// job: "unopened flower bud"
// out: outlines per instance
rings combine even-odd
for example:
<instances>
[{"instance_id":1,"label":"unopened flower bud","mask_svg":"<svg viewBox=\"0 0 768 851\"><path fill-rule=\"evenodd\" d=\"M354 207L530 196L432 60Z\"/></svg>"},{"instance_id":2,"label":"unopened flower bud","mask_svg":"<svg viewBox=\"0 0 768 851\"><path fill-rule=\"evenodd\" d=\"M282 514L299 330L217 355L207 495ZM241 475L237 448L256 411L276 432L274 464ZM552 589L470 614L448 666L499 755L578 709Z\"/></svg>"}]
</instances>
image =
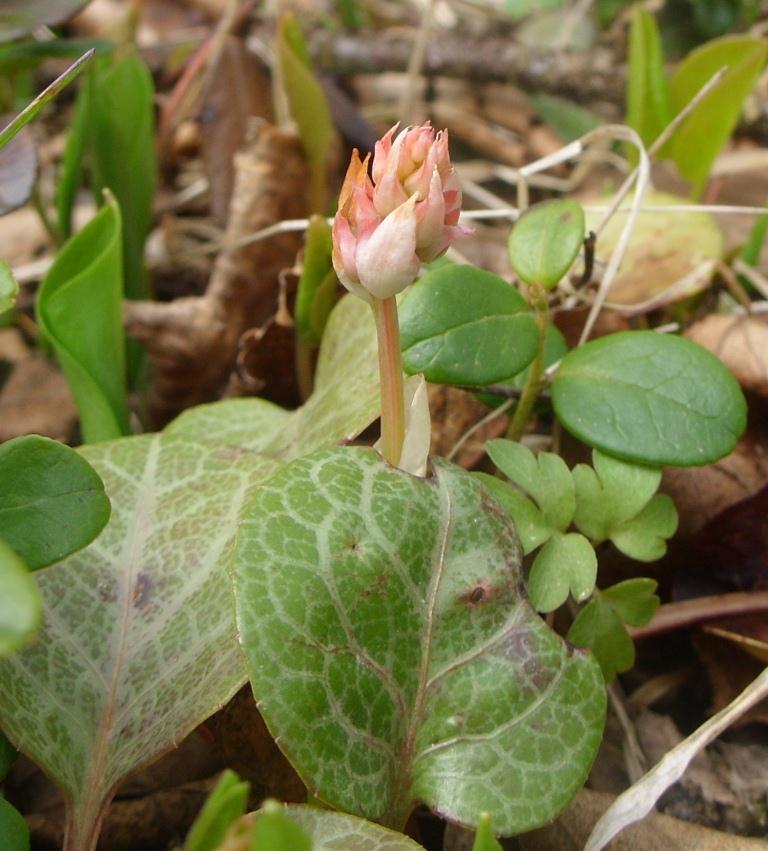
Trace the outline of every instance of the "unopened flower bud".
<instances>
[{"instance_id":1,"label":"unopened flower bud","mask_svg":"<svg viewBox=\"0 0 768 851\"><path fill-rule=\"evenodd\" d=\"M371 297L386 299L405 289L415 278L422 262L428 262L442 255L457 236L469 232L458 225L461 206L461 192L458 179L449 157L447 131L435 132L429 122L419 127L407 128L396 135L397 126L390 129L376 144L372 169L373 180L368 174L368 157L361 162L358 153L354 151L340 195L339 209L333 224L333 263L340 280L350 291L369 301Z\"/></svg>"}]
</instances>

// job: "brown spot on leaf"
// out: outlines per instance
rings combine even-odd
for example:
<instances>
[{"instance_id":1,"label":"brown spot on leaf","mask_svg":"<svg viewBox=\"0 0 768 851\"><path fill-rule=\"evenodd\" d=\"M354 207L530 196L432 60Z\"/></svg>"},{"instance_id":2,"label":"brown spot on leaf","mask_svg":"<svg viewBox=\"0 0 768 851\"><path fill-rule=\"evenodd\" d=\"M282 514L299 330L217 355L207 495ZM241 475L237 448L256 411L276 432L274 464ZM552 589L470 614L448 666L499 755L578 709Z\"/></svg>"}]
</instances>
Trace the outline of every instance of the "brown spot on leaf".
<instances>
[{"instance_id":1,"label":"brown spot on leaf","mask_svg":"<svg viewBox=\"0 0 768 851\"><path fill-rule=\"evenodd\" d=\"M151 594L153 584L150 578L145 574L139 573L133 588L132 601L132 605L138 609L143 609L148 604Z\"/></svg>"}]
</instances>

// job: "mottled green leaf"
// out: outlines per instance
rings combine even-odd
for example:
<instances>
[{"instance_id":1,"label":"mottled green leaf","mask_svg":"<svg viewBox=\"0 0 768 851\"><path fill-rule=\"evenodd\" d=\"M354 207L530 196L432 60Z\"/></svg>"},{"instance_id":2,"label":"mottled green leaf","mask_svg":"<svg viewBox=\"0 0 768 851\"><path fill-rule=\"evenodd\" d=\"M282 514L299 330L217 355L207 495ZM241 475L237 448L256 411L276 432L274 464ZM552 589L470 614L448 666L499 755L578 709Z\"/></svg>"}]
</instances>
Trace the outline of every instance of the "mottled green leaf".
<instances>
[{"instance_id":1,"label":"mottled green leaf","mask_svg":"<svg viewBox=\"0 0 768 851\"><path fill-rule=\"evenodd\" d=\"M280 77L288 101L290 114L298 129L299 138L310 167L309 205L311 213L324 213L325 202L328 158L334 135L333 123L323 89L312 71L307 47L299 23L291 12L282 14L278 27L276 49Z\"/></svg>"},{"instance_id":2,"label":"mottled green leaf","mask_svg":"<svg viewBox=\"0 0 768 851\"><path fill-rule=\"evenodd\" d=\"M14 305L19 291L19 287L11 268L6 262L0 259L0 314L10 310Z\"/></svg>"},{"instance_id":3,"label":"mottled green leaf","mask_svg":"<svg viewBox=\"0 0 768 851\"><path fill-rule=\"evenodd\" d=\"M231 825L245 813L250 784L241 780L236 773L230 770L225 770L211 793L207 799L189 831L184 846L184 851L216 851Z\"/></svg>"},{"instance_id":4,"label":"mottled green leaf","mask_svg":"<svg viewBox=\"0 0 768 851\"><path fill-rule=\"evenodd\" d=\"M540 509L545 520L552 530L565 531L573 519L576 505L574 482L570 471L562 458L552 453L542 452L536 457L531 450L519 443L502 439L489 441L486 445L486 451L493 462L507 477L532 497Z\"/></svg>"},{"instance_id":5,"label":"mottled green leaf","mask_svg":"<svg viewBox=\"0 0 768 851\"><path fill-rule=\"evenodd\" d=\"M324 217L316 215L311 217L307 233L295 305L295 322L297 338L302 342L312 346L319 345L329 315L336 299L337 280L331 258L332 246L331 229Z\"/></svg>"},{"instance_id":6,"label":"mottled green leaf","mask_svg":"<svg viewBox=\"0 0 768 851\"><path fill-rule=\"evenodd\" d=\"M23 817L5 798L0 795L0 837L3 842L2 847L4 851L29 851L30 847L29 830Z\"/></svg>"},{"instance_id":7,"label":"mottled green leaf","mask_svg":"<svg viewBox=\"0 0 768 851\"><path fill-rule=\"evenodd\" d=\"M574 518L575 525L585 535L596 543L609 539L613 530L635 517L648 503L660 484L661 470L622 461L593 449L592 457L593 467L581 463L572 470L576 491L576 510Z\"/></svg>"},{"instance_id":8,"label":"mottled green leaf","mask_svg":"<svg viewBox=\"0 0 768 851\"><path fill-rule=\"evenodd\" d=\"M632 558L648 562L661 558L666 552L666 541L676 532L678 520L676 509L670 497L665 494L656 494L639 514L613 530L610 538L617 548Z\"/></svg>"},{"instance_id":9,"label":"mottled green leaf","mask_svg":"<svg viewBox=\"0 0 768 851\"><path fill-rule=\"evenodd\" d=\"M653 579L642 577L636 577L618 583L606 589L600 591L600 596L613 609L623 622L636 627L644 626L650 621L661 600L655 594L658 583Z\"/></svg>"},{"instance_id":10,"label":"mottled green leaf","mask_svg":"<svg viewBox=\"0 0 768 851\"><path fill-rule=\"evenodd\" d=\"M576 533L554 533L546 542L538 553L532 565L528 581L528 591L531 603L540 612L550 612L562 605L567 600L569 592L577 602L583 602L594 590L597 573L597 560L595 552L591 544L583 535Z\"/></svg>"},{"instance_id":11,"label":"mottled green leaf","mask_svg":"<svg viewBox=\"0 0 768 851\"><path fill-rule=\"evenodd\" d=\"M651 13L639 6L634 7L630 31L627 85L627 124L636 131L646 146L650 146L669 123L673 116L668 83L666 77L661 40L655 18ZM636 150L632 155L636 162L638 156Z\"/></svg>"},{"instance_id":12,"label":"mottled green leaf","mask_svg":"<svg viewBox=\"0 0 768 851\"><path fill-rule=\"evenodd\" d=\"M256 815L252 830L250 847L251 851L311 851L314 844L308 833L287 814L285 808L275 801L267 801Z\"/></svg>"},{"instance_id":13,"label":"mottled green leaf","mask_svg":"<svg viewBox=\"0 0 768 851\"><path fill-rule=\"evenodd\" d=\"M746 403L737 382L719 359L698 345L684 338L647 331L613 333L571 352L563 359L552 386L553 405L559 420L569 431L589 445L626 460L656 466L664 465L691 466L709 463L729 453L744 430L746 421Z\"/></svg>"},{"instance_id":14,"label":"mottled green leaf","mask_svg":"<svg viewBox=\"0 0 768 851\"><path fill-rule=\"evenodd\" d=\"M523 370L535 357L539 334L529 306L512 286L497 276L473 266L452 264L430 272L411 287L400 308L401 339L405 370L411 374L422 372L429 382L481 386L509 378Z\"/></svg>"},{"instance_id":15,"label":"mottled green leaf","mask_svg":"<svg viewBox=\"0 0 768 851\"><path fill-rule=\"evenodd\" d=\"M476 477L480 479L485 487L512 519L524 553L528 554L551 537L553 530L538 507L516 487L494 476L483 473L474 473Z\"/></svg>"},{"instance_id":16,"label":"mottled green leaf","mask_svg":"<svg viewBox=\"0 0 768 851\"><path fill-rule=\"evenodd\" d=\"M248 435L245 417L222 440L215 430L228 420L209 404L199 420L189 412L190 434L208 423L204 441L185 438L183 428L86 447L81 452L101 476L113 507L109 524L91 546L40 573L39 582L44 601L44 622L38 642L0 663L0 723L12 741L39 764L66 793L74 847L84 847L97 815L125 776L167 750L224 703L242 684L246 675L235 635L230 579L225 569L243 506L267 478L289 458L302 454L306 446L328 445L362 429L376 414L376 367L364 355L360 360L346 358L345 320L356 312L343 309L335 312L340 333L329 334L319 359L324 368L317 394L293 416L297 426L313 410L305 435L290 427L277 446L264 408ZM375 331L365 324L347 334L373 351ZM356 389L349 397L338 386Z\"/></svg>"},{"instance_id":17,"label":"mottled green leaf","mask_svg":"<svg viewBox=\"0 0 768 851\"><path fill-rule=\"evenodd\" d=\"M471 825L487 810L499 832L516 833L551 819L581 785L599 743L604 714L604 697L593 661L571 652L519 596L521 550L507 518L488 502L478 481L461 469L437 460L429 479L416 478L384 464L374 450L360 447L323 451L290 464L259 492L242 522L234 562L238 628L254 692L268 726L314 796L336 807L400 828L418 800L451 819Z\"/></svg>"},{"instance_id":18,"label":"mottled green leaf","mask_svg":"<svg viewBox=\"0 0 768 851\"><path fill-rule=\"evenodd\" d=\"M39 627L41 615L41 601L35 582L24 563L5 541L0 538L0 658L16 651L30 640Z\"/></svg>"},{"instance_id":19,"label":"mottled green leaf","mask_svg":"<svg viewBox=\"0 0 768 851\"><path fill-rule=\"evenodd\" d=\"M85 124L85 142L90 157L92 186L97 202L101 203L104 188L108 188L116 198L122 214L122 235L125 293L127 298L137 299L150 297L151 290L144 266L144 243L151 224L156 172L154 117L154 89L151 73L137 53L126 53L118 58L114 56L100 57L85 80L88 90Z\"/></svg>"},{"instance_id":20,"label":"mottled green leaf","mask_svg":"<svg viewBox=\"0 0 768 851\"><path fill-rule=\"evenodd\" d=\"M718 70L725 66L729 69L717 86L707 94L675 132L663 152L672 157L682 176L693 183L695 193L699 194L703 189L715 159L734 130L747 97L754 87L768 55L768 40L741 36L728 36L707 43L689 53L677 67L668 82L674 114L678 114Z\"/></svg>"},{"instance_id":21,"label":"mottled green leaf","mask_svg":"<svg viewBox=\"0 0 768 851\"><path fill-rule=\"evenodd\" d=\"M492 829L492 824L489 814L484 812L480 817L478 827L474 841L472 851L503 851L502 847L493 834Z\"/></svg>"},{"instance_id":22,"label":"mottled green leaf","mask_svg":"<svg viewBox=\"0 0 768 851\"><path fill-rule=\"evenodd\" d=\"M513 227L509 240L509 254L511 265L519 277L528 284L537 284L548 289L555 287L571 266L581 248L585 234L585 221L583 209L576 201L567 199L542 202L533 206L523 214Z\"/></svg>"},{"instance_id":23,"label":"mottled green leaf","mask_svg":"<svg viewBox=\"0 0 768 851\"><path fill-rule=\"evenodd\" d=\"M585 647L591 649L599 664L606 682L611 682L616 674L631 669L636 658L634 645L621 619L614 610L599 594L590 601L577 616L567 634L567 640L579 647Z\"/></svg>"},{"instance_id":24,"label":"mottled green leaf","mask_svg":"<svg viewBox=\"0 0 768 851\"><path fill-rule=\"evenodd\" d=\"M10 440L0 445L0 534L23 560L29 569L36 570L63 558L90 543L107 523L110 515L110 504L99 476L77 452L58 442L36 435L29 435Z\"/></svg>"},{"instance_id":25,"label":"mottled green leaf","mask_svg":"<svg viewBox=\"0 0 768 851\"><path fill-rule=\"evenodd\" d=\"M51 342L64 371L80 413L83 435L86 442L97 442L117 437L129 431L128 412L125 396L125 361L122 316L122 264L120 208L110 201L59 253L44 279L38 295L36 310L41 330Z\"/></svg>"},{"instance_id":26,"label":"mottled green leaf","mask_svg":"<svg viewBox=\"0 0 768 851\"><path fill-rule=\"evenodd\" d=\"M292 413L258 398L235 399L199 406L183 413L165 430L169 433L221 445L251 449L273 457L297 457L336 441L353 439L379 415L378 367L375 328L369 306L355 296L347 295L337 304L330 317L323 339L315 377L315 392L303 406Z\"/></svg>"}]
</instances>

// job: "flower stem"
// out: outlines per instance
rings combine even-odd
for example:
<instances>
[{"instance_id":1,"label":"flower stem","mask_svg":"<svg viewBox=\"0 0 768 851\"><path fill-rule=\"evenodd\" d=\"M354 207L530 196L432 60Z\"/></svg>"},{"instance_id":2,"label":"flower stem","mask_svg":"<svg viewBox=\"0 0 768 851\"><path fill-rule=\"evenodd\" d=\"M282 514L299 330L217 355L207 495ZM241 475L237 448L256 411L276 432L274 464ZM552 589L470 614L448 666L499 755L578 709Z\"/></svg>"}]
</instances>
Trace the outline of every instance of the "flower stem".
<instances>
[{"instance_id":1,"label":"flower stem","mask_svg":"<svg viewBox=\"0 0 768 851\"><path fill-rule=\"evenodd\" d=\"M381 399L381 422L382 452L386 460L395 467L399 464L405 433L405 418L403 388L403 375L397 307L395 296L382 300L374 298L371 303L377 332Z\"/></svg>"},{"instance_id":2,"label":"flower stem","mask_svg":"<svg viewBox=\"0 0 768 851\"><path fill-rule=\"evenodd\" d=\"M530 366L527 378L519 401L516 407L508 428L506 437L511 440L519 441L524 434L534 406L543 387L542 376L544 364L546 333L549 322L549 308L546 290L538 285L532 285L530 295L530 302L534 310L536 323L539 333L537 352Z\"/></svg>"}]
</instances>

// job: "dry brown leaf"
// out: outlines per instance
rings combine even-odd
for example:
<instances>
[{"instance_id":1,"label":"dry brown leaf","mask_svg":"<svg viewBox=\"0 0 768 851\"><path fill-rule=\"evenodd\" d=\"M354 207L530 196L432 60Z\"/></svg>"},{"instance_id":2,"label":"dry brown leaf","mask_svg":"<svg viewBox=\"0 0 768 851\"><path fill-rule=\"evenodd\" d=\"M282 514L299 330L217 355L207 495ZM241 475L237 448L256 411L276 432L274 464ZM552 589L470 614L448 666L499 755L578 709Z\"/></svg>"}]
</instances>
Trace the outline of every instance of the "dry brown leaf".
<instances>
[{"instance_id":1,"label":"dry brown leaf","mask_svg":"<svg viewBox=\"0 0 768 851\"><path fill-rule=\"evenodd\" d=\"M216 221L223 225L226 221L235 179L234 156L244 143L249 122L258 119L270 122L272 118L270 82L266 69L246 48L242 40L233 36L228 36L209 73L199 114L203 160L209 180L211 211Z\"/></svg>"},{"instance_id":2,"label":"dry brown leaf","mask_svg":"<svg viewBox=\"0 0 768 851\"><path fill-rule=\"evenodd\" d=\"M694 851L765 851L765 843L760 840L731 835L679 820L669 816L653 813L640 822L628 827L606 847L606 851ZM583 789L553 824L519 837L518 841L522 851L582 851L587 838L597 820L615 800L614 796Z\"/></svg>"},{"instance_id":3,"label":"dry brown leaf","mask_svg":"<svg viewBox=\"0 0 768 851\"><path fill-rule=\"evenodd\" d=\"M0 442L29 433L34 433L64 441L68 440L78 419L77 409L70 394L66 380L58 368L45 359L34 357L18 362L0 391Z\"/></svg>"},{"instance_id":4,"label":"dry brown leaf","mask_svg":"<svg viewBox=\"0 0 768 851\"><path fill-rule=\"evenodd\" d=\"M0 328L0 361L5 361L9 363L16 363L27 358L30 352L29 348L25 342L23 336L18 328L10 327L6 328Z\"/></svg>"},{"instance_id":5,"label":"dry brown leaf","mask_svg":"<svg viewBox=\"0 0 768 851\"><path fill-rule=\"evenodd\" d=\"M768 396L768 322L765 318L754 316L739 317L735 316L713 314L696 323L686 330L686 336L719 357L746 390L754 392L763 396Z\"/></svg>"}]
</instances>

